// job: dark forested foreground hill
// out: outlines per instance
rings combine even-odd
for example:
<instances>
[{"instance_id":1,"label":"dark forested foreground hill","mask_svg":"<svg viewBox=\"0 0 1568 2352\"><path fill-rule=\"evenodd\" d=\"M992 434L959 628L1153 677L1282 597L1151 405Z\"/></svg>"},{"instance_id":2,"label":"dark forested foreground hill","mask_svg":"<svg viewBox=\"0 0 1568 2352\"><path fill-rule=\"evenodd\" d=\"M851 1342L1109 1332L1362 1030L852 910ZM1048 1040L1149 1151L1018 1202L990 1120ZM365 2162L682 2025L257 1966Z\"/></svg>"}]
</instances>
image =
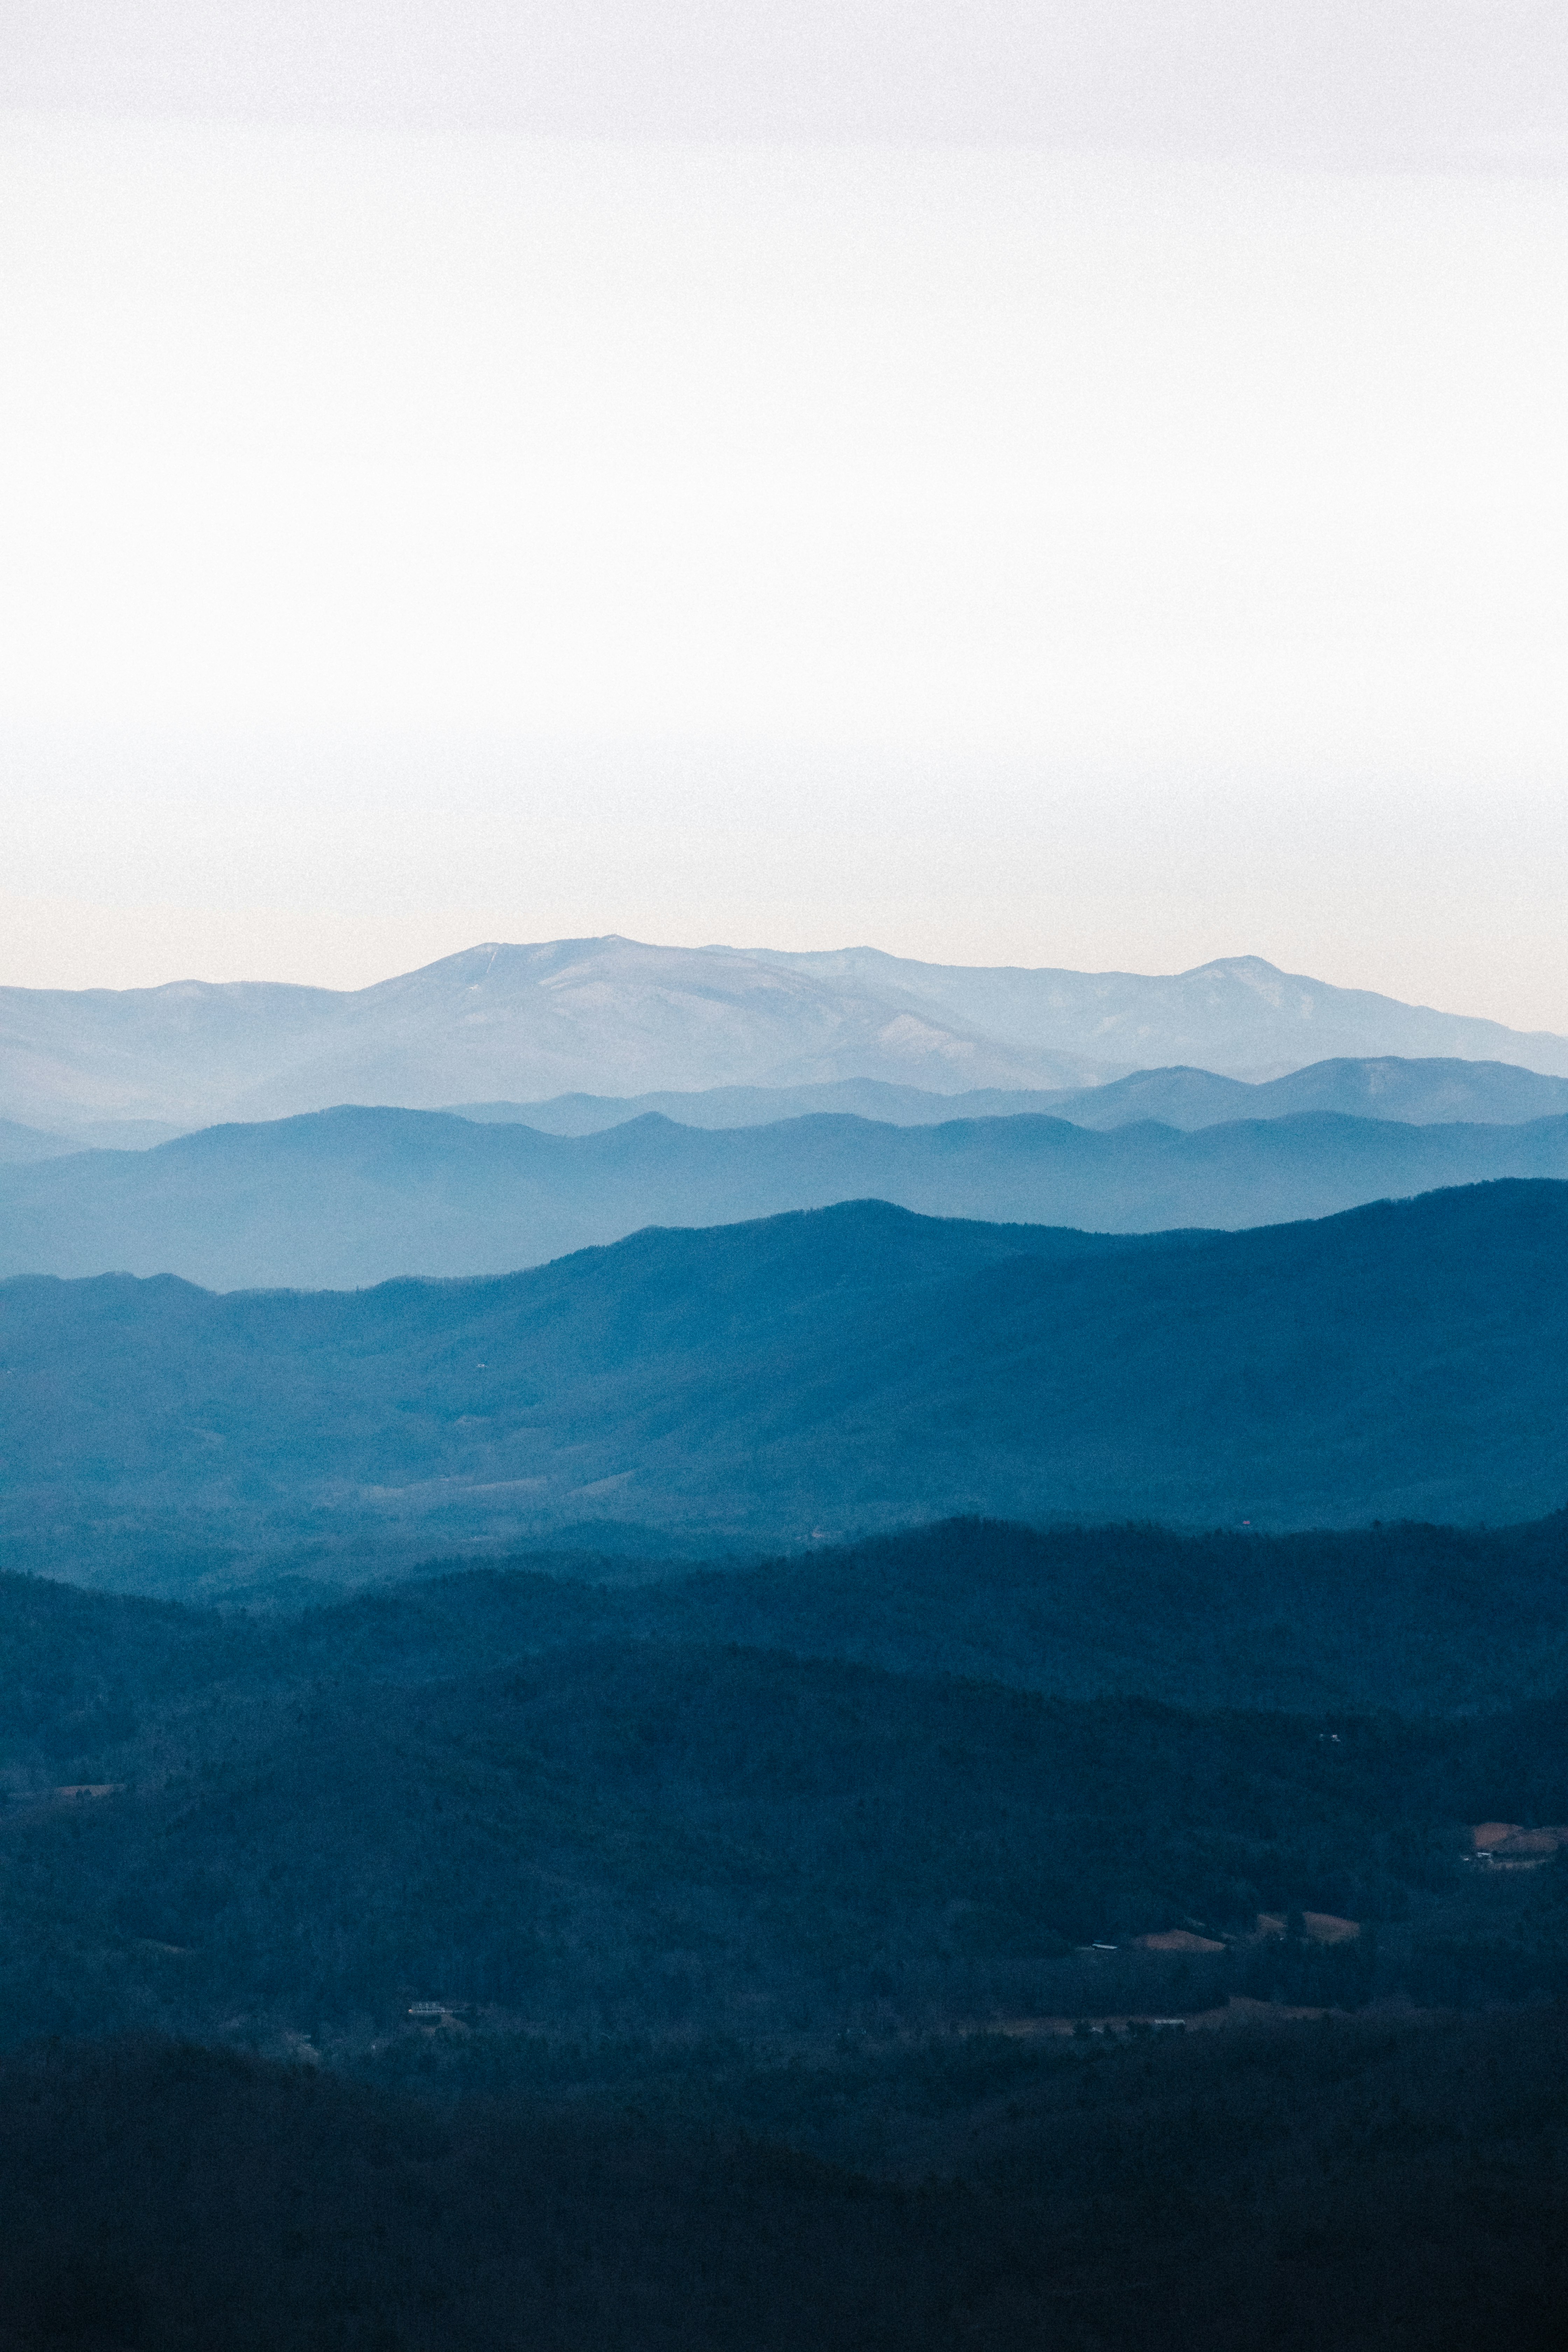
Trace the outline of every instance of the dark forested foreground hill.
<instances>
[{"instance_id":1,"label":"dark forested foreground hill","mask_svg":"<svg viewBox=\"0 0 1568 2352\"><path fill-rule=\"evenodd\" d=\"M820 2034L850 2022L911 2028L985 2016L1213 2007L1235 1994L1357 2004L1375 1996L1447 2001L1568 1991L1568 1865L1487 1873L1468 1859L1477 1822L1568 1823L1568 1715L1560 1697L1462 1718L1174 1707L1131 1696L1057 1698L1002 1683L714 1643L700 1622L627 1632L590 1613L611 1596L480 1573L287 1622L248 1621L9 1580L1 1591L12 1670L0 1731L8 1805L0 1813L0 2037L137 2025L269 2039L301 2033L342 2053L387 2048L413 2001L469 2004L491 2056L565 2033ZM1127 1948L1128 1939L1185 1927L1205 1938L1187 1952ZM1362 1925L1326 1945L1287 1923L1315 1912ZM575 1628L550 1610L555 1594L583 1610Z\"/></svg>"},{"instance_id":2,"label":"dark forested foreground hill","mask_svg":"<svg viewBox=\"0 0 1568 2352\"><path fill-rule=\"evenodd\" d=\"M1184 1714L1125 1702L1071 1707L993 1686L707 1647L614 1644L554 1653L530 1669L428 1683L319 1678L320 1654L247 1685L242 1650L279 1632L234 1622L206 1627L223 1698L205 1711L170 1691L167 1611L117 1604L138 1640L78 1738L115 1738L123 1781L13 1801L0 1820L0 2342L19 2352L91 2347L510 2347L524 2309L533 2344L694 2347L1223 2347L1554 2345L1563 2307L1568 1873L1485 1871L1465 1858L1469 1819L1562 1819L1568 1809L1568 1738L1562 1705L1454 1727ZM132 2027L197 2036L207 2047L15 2045L31 2035L110 2036ZM1152 1922L1188 1949L1128 1945Z\"/></svg>"},{"instance_id":3,"label":"dark forested foreground hill","mask_svg":"<svg viewBox=\"0 0 1568 2352\"><path fill-rule=\"evenodd\" d=\"M596 1517L786 1543L963 1510L1011 1516L1319 1525L1392 1517L1520 1519L1560 1506L1568 1476L1568 1185L1500 1183L1243 1234L1129 1239L922 1220L875 1202L704 1232L652 1232L502 1281L390 1284L370 1293L208 1295L171 1280L16 1281L0 1286L0 1441L6 1528L91 1524L80 1564L111 1559L116 1529L165 1528L270 1544L381 1526L506 1541Z\"/></svg>"},{"instance_id":4,"label":"dark forested foreground hill","mask_svg":"<svg viewBox=\"0 0 1568 2352\"><path fill-rule=\"evenodd\" d=\"M1280 1537L1224 1531L1188 1537L1150 1525L1041 1528L963 1519L760 1563L691 1570L667 1560L633 1586L612 1581L622 1563L588 1554L539 1553L492 1567L429 1563L420 1575L322 1606L321 1587L289 1586L298 1615L255 1615L92 1591L27 1574L0 1575L0 1764L26 1786L116 1777L147 1716L246 1698L300 1681L431 1681L528 1663L548 1652L603 1640L744 1645L918 1675L956 1675L1075 1700L1129 1695L1188 1707L1432 1715L1503 1708L1568 1686L1568 1511L1540 1522L1489 1530L1412 1524Z\"/></svg>"},{"instance_id":5,"label":"dark forested foreground hill","mask_svg":"<svg viewBox=\"0 0 1568 2352\"><path fill-rule=\"evenodd\" d=\"M1568 2057L1559 2014L1428 2026L1344 2023L1038 2054L1012 2044L930 2045L879 2084L884 2124L910 2126L936 2179L866 2178L737 2136L516 2102L432 2109L292 2067L152 2043L36 2053L0 2067L0 2342L11 2352L143 2347L145 2352L269 2352L285 2344L323 2352L1470 2352L1479 2345L1555 2352L1568 2300ZM776 2078L778 2123L864 2092L847 2066Z\"/></svg>"},{"instance_id":6,"label":"dark forested foreground hill","mask_svg":"<svg viewBox=\"0 0 1568 2352\"><path fill-rule=\"evenodd\" d=\"M704 1226L875 1197L927 1215L1142 1233L1195 1226L1230 1229L1331 1214L1367 1201L1503 1178L1568 1178L1568 1116L1514 1124L1414 1123L1317 1110L1206 1124L1194 1133L1161 1122L1157 1096L1107 1130L1051 1117L962 1118L916 1127L826 1114L713 1131L648 1115L594 1135L562 1135L413 1110L346 1108L271 1124L210 1129L149 1150L87 1152L37 1165L0 1167L0 1274L172 1273L221 1289L264 1286L343 1287L407 1275L465 1276L527 1267L653 1225Z\"/></svg>"},{"instance_id":7,"label":"dark forested foreground hill","mask_svg":"<svg viewBox=\"0 0 1568 2352\"><path fill-rule=\"evenodd\" d=\"M1184 2348L1543 2347L1560 2341L1568 2213L1568 1859L1540 1836L1523 1868L1476 1861L1476 1824L1568 1824L1568 1703L1553 1692L1563 1562L1562 1522L1487 1535L1415 1528L1279 1541L955 1526L804 1560L626 1591L521 1570L443 1576L291 1618L249 1618L0 1578L0 2345L12 2352L509 2347L583 2346L1101 2352L1158 2341ZM1300 1626L1289 1712L1238 1708L1268 1684L1275 1605ZM1206 1703L1179 1707L1118 1694L1186 1659ZM1382 1697L1379 1713L1313 1703L1311 1685ZM1512 1674L1546 1695L1489 1713L1496 1702ZM950 1614L962 1675L932 1671Z\"/></svg>"}]
</instances>

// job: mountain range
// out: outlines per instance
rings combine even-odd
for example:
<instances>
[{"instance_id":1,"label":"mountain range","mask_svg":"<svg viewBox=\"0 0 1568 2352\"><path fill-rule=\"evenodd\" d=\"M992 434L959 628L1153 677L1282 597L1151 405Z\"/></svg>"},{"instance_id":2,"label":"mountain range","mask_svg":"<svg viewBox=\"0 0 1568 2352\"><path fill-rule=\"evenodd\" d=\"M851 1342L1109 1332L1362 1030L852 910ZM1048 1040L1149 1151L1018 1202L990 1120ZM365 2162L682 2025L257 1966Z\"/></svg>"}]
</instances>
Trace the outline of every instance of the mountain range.
<instances>
[{"instance_id":1,"label":"mountain range","mask_svg":"<svg viewBox=\"0 0 1568 2352\"><path fill-rule=\"evenodd\" d=\"M1331 1057L1435 1057L1500 1062L1568 1077L1568 1040L1402 1003L1279 971L1260 958L1215 961L1176 977L934 965L861 949L815 953L656 947L616 938L475 948L401 977L353 992L278 984L178 982L159 989L0 992L0 1114L23 1127L114 1142L224 1120L274 1118L351 1100L434 1108L457 1103L528 1102L573 1092L639 1096L656 1090L824 1086L847 1078L938 1091L1083 1088L1152 1067L1189 1064L1223 1076L1265 1079ZM110 1132L125 1121L141 1123L141 1137Z\"/></svg>"},{"instance_id":2,"label":"mountain range","mask_svg":"<svg viewBox=\"0 0 1568 2352\"><path fill-rule=\"evenodd\" d=\"M653 1113L688 1127L723 1129L765 1125L821 1113L846 1114L890 1125L914 1126L1037 1114L1089 1128L1109 1129L1151 1119L1182 1129L1316 1111L1416 1124L1516 1124L1568 1112L1568 1080L1503 1063L1385 1056L1329 1059L1269 1081L1248 1082L1191 1067L1145 1070L1095 1087L1046 1089L982 1088L950 1095L866 1077L790 1087L722 1087L615 1097L574 1092L538 1102L499 1101L446 1106L453 1115L479 1124L526 1125L552 1135L590 1135ZM91 1120L56 1133L0 1118L0 1165L33 1162L87 1150L149 1150L184 1131L170 1121Z\"/></svg>"},{"instance_id":3,"label":"mountain range","mask_svg":"<svg viewBox=\"0 0 1568 2352\"><path fill-rule=\"evenodd\" d=\"M70 1520L89 1530L84 1556L108 1557L116 1527L264 1543L415 1529L428 1551L458 1536L501 1543L596 1517L771 1544L970 1510L1031 1518L1155 1517L1190 1524L1352 1525L1374 1517L1520 1518L1557 1507L1568 1484L1568 1184L1514 1181L1441 1192L1310 1222L1233 1234L1118 1238L921 1218L874 1202L696 1233L651 1232L500 1280L392 1283L364 1293L208 1293L175 1280L20 1278L0 1286L0 1372L6 1405L0 1526L13 1537Z\"/></svg>"},{"instance_id":4,"label":"mountain range","mask_svg":"<svg viewBox=\"0 0 1568 2352\"><path fill-rule=\"evenodd\" d=\"M1383 1056L1331 1058L1268 1081L1247 1081L1186 1066L1139 1071L1096 1087L1054 1089L972 1089L951 1095L868 1078L793 1087L720 1087L618 1097L574 1093L534 1103L489 1102L447 1106L456 1115L484 1123L522 1123L556 1134L590 1134L652 1112L690 1127L724 1128L761 1125L817 1113L839 1112L895 1125L922 1125L1036 1113L1103 1129L1150 1118L1185 1130L1242 1119L1276 1118L1313 1111L1420 1124L1467 1122L1512 1124L1568 1111L1568 1080L1499 1062ZM47 1157L30 1130L27 1147L10 1150L0 1133L0 1159Z\"/></svg>"},{"instance_id":5,"label":"mountain range","mask_svg":"<svg viewBox=\"0 0 1568 2352\"><path fill-rule=\"evenodd\" d=\"M150 1150L88 1153L0 1169L0 1274L174 1273L214 1288L357 1286L397 1276L510 1273L651 1226L705 1227L873 1198L932 1216L1133 1233L1187 1227L1239 1228L1327 1215L1365 1202L1500 1178L1568 1178L1568 1115L1509 1125L1405 1123L1310 1113L1184 1129L1145 1120L1101 1131L1030 1114L906 1127L825 1113L753 1128L703 1129L649 1114L590 1135L564 1136L418 1111L347 1108L287 1120L208 1129Z\"/></svg>"}]
</instances>

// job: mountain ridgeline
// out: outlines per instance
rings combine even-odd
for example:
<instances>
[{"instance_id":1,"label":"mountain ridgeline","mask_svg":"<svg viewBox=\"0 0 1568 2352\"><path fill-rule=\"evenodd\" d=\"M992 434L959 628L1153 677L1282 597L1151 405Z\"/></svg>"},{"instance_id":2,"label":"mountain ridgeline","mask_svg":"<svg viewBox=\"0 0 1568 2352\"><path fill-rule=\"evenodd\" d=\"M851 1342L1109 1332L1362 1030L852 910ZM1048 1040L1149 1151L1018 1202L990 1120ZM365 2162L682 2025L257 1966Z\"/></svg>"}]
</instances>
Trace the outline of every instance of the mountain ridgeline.
<instances>
[{"instance_id":1,"label":"mountain ridgeline","mask_svg":"<svg viewBox=\"0 0 1568 2352\"><path fill-rule=\"evenodd\" d=\"M1568 1113L1568 1080L1506 1063L1389 1056L1331 1058L1269 1080L1249 1081L1192 1067L1146 1069L1097 1086L1054 1089L975 1089L946 1094L864 1077L793 1087L728 1087L617 1097L575 1093L536 1103L475 1103L446 1107L470 1119L500 1123L521 1122L555 1134L590 1134L653 1112L688 1126L722 1128L763 1125L819 1113L846 1113L894 1125L925 1125L1035 1114L1102 1129L1151 1120L1183 1129L1311 1113L1413 1123L1514 1124ZM40 1156L34 1149L16 1149L16 1158ZM10 1156L0 1134L0 1157Z\"/></svg>"},{"instance_id":2,"label":"mountain ridgeline","mask_svg":"<svg viewBox=\"0 0 1568 2352\"><path fill-rule=\"evenodd\" d=\"M1568 1185L1506 1181L1239 1234L1121 1236L926 1219L873 1202L699 1232L651 1232L504 1279L392 1283L363 1293L206 1293L173 1278L17 1279L0 1286L0 1393L5 1399L4 1528L13 1541L37 1542L39 1528L95 1528L83 1556L105 1572L117 1543L212 1540L257 1548L413 1530L430 1550L458 1536L499 1546L590 1519L626 1520L705 1540L766 1546L970 1510L1037 1520L1150 1516L1185 1524L1349 1525L1374 1518L1521 1519L1559 1506L1568 1482Z\"/></svg>"},{"instance_id":3,"label":"mountain ridgeline","mask_svg":"<svg viewBox=\"0 0 1568 2352\"><path fill-rule=\"evenodd\" d=\"M488 944L355 992L258 983L180 983L143 991L0 991L0 1114L33 1129L93 1132L114 1121L171 1122L179 1127L292 1115L347 1101L437 1108L456 1102L535 1101L574 1091L613 1096L720 1087L799 1087L867 1079L932 1090L1080 1088L1155 1067L1185 1065L1242 1079L1272 1077L1333 1056L1462 1057L1568 1077L1568 1039L1446 1013L1279 971L1258 957L1231 958L1171 977L932 965L862 948L824 954L664 948L615 938L524 945Z\"/></svg>"},{"instance_id":4,"label":"mountain ridgeline","mask_svg":"<svg viewBox=\"0 0 1568 2352\"><path fill-rule=\"evenodd\" d=\"M1101 1129L1151 1120L1183 1129L1313 1112L1411 1123L1517 1124L1568 1113L1568 1079L1501 1062L1363 1056L1329 1059L1270 1080L1248 1081L1191 1067L1142 1070L1099 1085L1061 1088L972 1088L955 1093L862 1076L794 1086L720 1086L619 1097L574 1092L535 1102L493 1101L441 1106L458 1117L483 1124L522 1124L553 1135L590 1135L653 1113L688 1127L720 1129L763 1126L817 1114L844 1114L896 1126L921 1126L1035 1114ZM55 1133L0 1117L0 1164L30 1162L89 1150L145 1151L184 1131L181 1122L89 1118L74 1110L66 1128Z\"/></svg>"},{"instance_id":5,"label":"mountain ridgeline","mask_svg":"<svg viewBox=\"0 0 1568 2352\"><path fill-rule=\"evenodd\" d=\"M0 1274L172 1273L216 1289L275 1286L343 1288L413 1275L506 1274L652 1226L711 1226L872 1197L931 1216L1137 1234L1191 1227L1239 1228L1326 1216L1369 1201L1505 1178L1568 1179L1568 1113L1517 1124L1373 1120L1317 1111L1182 1129L1147 1120L1098 1130L1036 1114L900 1126L825 1112L765 1126L705 1129L649 1114L582 1136L393 1108L342 1108L294 1119L207 1129L148 1150L95 1152L0 1169Z\"/></svg>"},{"instance_id":6,"label":"mountain ridgeline","mask_svg":"<svg viewBox=\"0 0 1568 2352\"><path fill-rule=\"evenodd\" d=\"M757 1650L868 1666L880 1672L1004 1685L1077 1704L1134 1696L1163 1706L1328 1716L1472 1717L1543 1701L1568 1685L1568 1509L1538 1521L1483 1529L1407 1523L1288 1535L1220 1529L1189 1536L1146 1523L1046 1528L972 1517L751 1561L698 1565L652 1556L627 1583L624 1558L585 1549L540 1549L479 1566L457 1559L344 1597L297 1584L260 1613L108 1592L0 1570L0 1631L9 1671L0 1695L0 1757L15 1788L123 1774L148 1721L223 1696L346 1677L388 1686L473 1675L607 1642Z\"/></svg>"},{"instance_id":7,"label":"mountain ridgeline","mask_svg":"<svg viewBox=\"0 0 1568 2352\"><path fill-rule=\"evenodd\" d=\"M1467 1862L1476 1822L1568 1822L1568 1735L1560 1625L1568 1528L1563 1517L1483 1537L1405 1528L1337 1538L1176 1538L1137 1528L1051 1534L972 1521L740 1576L696 1573L629 1593L583 1580L591 1560L447 1574L289 1617L256 1619L0 1577L0 1623L10 1669L0 1704L0 1825L8 1896L0 1931L0 2041L143 2023L220 2037L232 2019L353 2042L355 2011L390 2022L410 1998L485 2005L545 2032L833 2030L880 2010L889 2022L1080 2010L1104 1958L1076 1948L1114 1943L1121 2006L1312 1985L1353 2007L1381 1989L1468 1999L1568 1982L1568 1957L1551 1938L1564 1874L1488 1885ZM1384 1958L1367 1939L1258 1941L1258 1916L1292 1910L1383 1926ZM1501 1918L1537 1939L1513 1950L1487 1943ZM1291 1610L1296 1658L1280 1659L1279 1608ZM1144 1947L1191 1919L1200 1941ZM1443 1935L1481 1936L1461 1959ZM1188 1674L1186 1705L1162 1696Z\"/></svg>"}]
</instances>

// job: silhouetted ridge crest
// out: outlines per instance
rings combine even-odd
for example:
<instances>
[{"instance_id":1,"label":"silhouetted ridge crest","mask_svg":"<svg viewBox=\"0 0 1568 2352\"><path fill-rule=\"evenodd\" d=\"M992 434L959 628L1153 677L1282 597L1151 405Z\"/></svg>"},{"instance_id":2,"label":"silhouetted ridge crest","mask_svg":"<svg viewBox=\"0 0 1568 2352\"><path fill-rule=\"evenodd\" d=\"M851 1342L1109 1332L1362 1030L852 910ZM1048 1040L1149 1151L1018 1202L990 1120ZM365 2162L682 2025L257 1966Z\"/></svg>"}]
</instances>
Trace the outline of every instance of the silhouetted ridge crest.
<instances>
[{"instance_id":1,"label":"silhouetted ridge crest","mask_svg":"<svg viewBox=\"0 0 1568 2352\"><path fill-rule=\"evenodd\" d=\"M350 1106L272 1123L211 1128L149 1150L91 1153L0 1169L0 1273L174 1270L216 1288L366 1285L399 1274L500 1273L616 1240L646 1225L707 1226L873 1197L931 1216L1126 1232L1279 1223L1484 1178L1568 1178L1568 1114L1504 1125L1456 1119L1426 1126L1319 1108L1183 1129L1130 1104L1121 1124L1085 1125L1039 1110L905 1126L825 1109L757 1127L689 1126L654 1111L584 1134L545 1133L525 1123L479 1123L440 1113Z\"/></svg>"}]
</instances>

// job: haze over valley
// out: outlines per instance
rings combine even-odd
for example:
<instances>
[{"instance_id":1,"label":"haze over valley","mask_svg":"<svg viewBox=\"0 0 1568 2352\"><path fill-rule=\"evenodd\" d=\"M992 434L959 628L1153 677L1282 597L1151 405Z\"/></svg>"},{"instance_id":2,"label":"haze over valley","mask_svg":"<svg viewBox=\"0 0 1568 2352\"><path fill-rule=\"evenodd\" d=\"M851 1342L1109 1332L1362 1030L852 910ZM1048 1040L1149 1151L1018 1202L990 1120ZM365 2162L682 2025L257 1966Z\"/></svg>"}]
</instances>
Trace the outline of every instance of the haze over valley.
<instances>
[{"instance_id":1,"label":"haze over valley","mask_svg":"<svg viewBox=\"0 0 1568 2352\"><path fill-rule=\"evenodd\" d=\"M615 940L480 950L354 995L244 984L76 994L10 991L2 1071L11 1089L0 1134L0 1274L172 1273L210 1287L349 1287L395 1277L511 1272L653 1226L708 1226L869 1197L930 1215L1121 1232L1241 1227L1329 1215L1371 1200L1505 1178L1568 1178L1568 1045L1294 978L1245 957L1171 979L922 966L871 951L797 957L650 949ZM546 1072L572 1087L541 1101L484 1097L440 1112L414 1108L458 1083L521 1084ZM331 1101L336 1106L177 1131L196 1103L258 1107ZM1212 1066L1121 1067L1131 1051L1206 1053ZM631 1073L683 1082L621 1097L594 1091ZM1068 1072L1094 1083L1029 1087L970 1082ZM1437 1044L1488 1049L1490 1058L1394 1050ZM1319 1058L1324 1044L1366 1049Z\"/></svg>"},{"instance_id":2,"label":"haze over valley","mask_svg":"<svg viewBox=\"0 0 1568 2352\"><path fill-rule=\"evenodd\" d=\"M1104 1132L1032 1114L903 1127L824 1113L763 1127L703 1130L648 1114L595 1134L569 1137L415 1111L347 1108L274 1123L210 1129L145 1151L82 1153L0 1169L0 1276L30 1272L79 1277L111 1267L143 1276L170 1273L221 1291L280 1286L341 1289L415 1275L502 1274L620 1239L647 1226L702 1227L870 1198L931 1215L1140 1234L1172 1227L1236 1228L1329 1215L1364 1202L1506 1178L1568 1178L1568 1114L1519 1123L1418 1125L1310 1113L1184 1130L1142 1119Z\"/></svg>"},{"instance_id":3,"label":"haze over valley","mask_svg":"<svg viewBox=\"0 0 1568 2352\"><path fill-rule=\"evenodd\" d=\"M1037 1519L1127 1516L1295 1527L1404 1516L1510 1518L1547 1510L1568 1480L1557 1391L1558 1204L1568 1193L1568 1077L1521 1060L1375 1052L1310 1060L1268 1078L1178 1064L1058 1088L932 1090L880 1076L899 1053L965 1072L1151 1043L1265 1065L1321 1045L1478 1042L1550 1064L1560 1045L1303 982L1244 958L1172 980L921 967L868 953L799 958L642 949L613 940L479 951L354 996L248 986L12 997L11 1066L70 1095L68 1112L174 1109L176 1086L278 1099L367 1071L451 1096L455 1076L546 1067L580 1080L678 1063L691 1089L474 1101L465 1112L367 1104L209 1127L137 1149L73 1149L17 1119L0 1180L0 1327L7 1442L4 1508L14 1542L42 1511L49 1559L71 1559L89 1488L100 1534L79 1572L118 1579L166 1543L266 1578L317 1547L326 1578L362 1575L378 1528L404 1568L426 1540L495 1550L595 1521L622 1542L782 1544L966 1510Z\"/></svg>"}]
</instances>

